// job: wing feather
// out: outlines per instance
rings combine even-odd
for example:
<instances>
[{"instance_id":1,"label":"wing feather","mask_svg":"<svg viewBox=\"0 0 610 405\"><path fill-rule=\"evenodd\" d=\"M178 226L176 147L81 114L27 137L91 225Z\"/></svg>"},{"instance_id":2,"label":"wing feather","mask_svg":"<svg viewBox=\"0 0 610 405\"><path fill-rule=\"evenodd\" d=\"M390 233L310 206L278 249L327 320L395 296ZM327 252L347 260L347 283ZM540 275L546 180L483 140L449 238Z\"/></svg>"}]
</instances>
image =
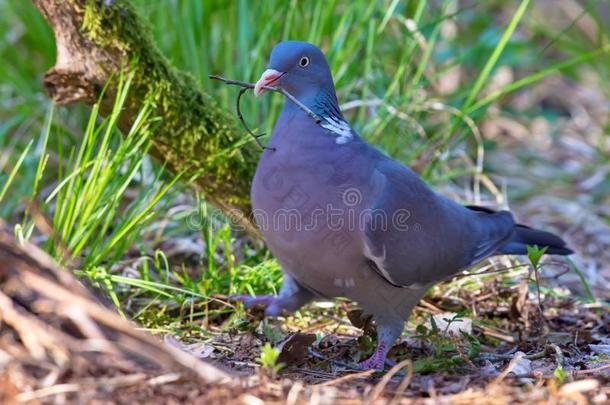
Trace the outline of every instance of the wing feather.
<instances>
[{"instance_id":1,"label":"wing feather","mask_svg":"<svg viewBox=\"0 0 610 405\"><path fill-rule=\"evenodd\" d=\"M428 284L446 279L454 274L471 266L495 253L513 235L514 221L512 215L506 211L497 212L483 207L465 207L433 192L409 169L394 162L392 167L382 167L378 170L385 178L385 183L381 192L374 200L370 208L374 212L382 212L391 219L398 210L409 212L408 222L401 227L390 220L388 229L382 229L369 221L364 224L363 235L364 255L373 270L391 284L398 287L414 287Z\"/></svg>"}]
</instances>

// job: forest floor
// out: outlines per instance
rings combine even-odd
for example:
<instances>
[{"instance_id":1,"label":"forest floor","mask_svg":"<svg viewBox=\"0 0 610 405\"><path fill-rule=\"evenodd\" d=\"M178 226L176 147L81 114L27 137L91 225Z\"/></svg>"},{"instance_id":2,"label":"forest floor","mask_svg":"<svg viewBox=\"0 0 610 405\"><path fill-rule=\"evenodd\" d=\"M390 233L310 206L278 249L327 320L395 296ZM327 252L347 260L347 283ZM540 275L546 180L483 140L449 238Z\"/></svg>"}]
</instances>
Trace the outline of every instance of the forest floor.
<instances>
[{"instance_id":1,"label":"forest floor","mask_svg":"<svg viewBox=\"0 0 610 405\"><path fill-rule=\"evenodd\" d=\"M64 350L72 354L59 363L35 358L22 330L3 328L0 360L5 371L0 380L0 393L3 403L204 403L216 404L311 403L315 404L406 403L479 403L483 404L534 403L607 403L610 391L610 313L600 304L584 304L572 299L546 297L542 314L536 300L528 299L527 282L512 288L491 280L474 292L461 292L455 296L446 296L447 286L441 286L420 303L412 320L419 326L390 351L390 360L398 364L382 373L353 370L348 366L371 354L373 327L351 304L313 306L296 317L264 323L256 310L249 314L243 326L247 330L224 332L216 321L206 325L206 330L212 332L205 341L195 338L183 343L171 334L163 337L164 344L210 362L233 377L229 383L213 383L174 369L158 370L131 356L118 360L113 352L55 347L56 352ZM455 316L444 309L466 306L476 307L476 319ZM61 323L47 312L44 316L47 324ZM79 335L63 325L65 334ZM272 352L264 345L270 343L278 350ZM111 345L122 340L114 334ZM34 329L34 325L22 322L21 326ZM149 350L143 346L140 355ZM76 344L70 339L66 346Z\"/></svg>"}]
</instances>

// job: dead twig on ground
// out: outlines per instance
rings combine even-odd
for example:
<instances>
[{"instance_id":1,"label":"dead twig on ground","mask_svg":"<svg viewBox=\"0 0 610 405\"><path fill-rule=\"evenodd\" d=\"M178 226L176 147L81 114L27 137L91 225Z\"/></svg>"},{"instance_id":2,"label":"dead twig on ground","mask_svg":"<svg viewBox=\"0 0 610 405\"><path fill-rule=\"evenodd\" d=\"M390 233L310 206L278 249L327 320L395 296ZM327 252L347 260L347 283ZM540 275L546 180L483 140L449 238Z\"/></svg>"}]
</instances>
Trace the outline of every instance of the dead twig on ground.
<instances>
[{"instance_id":1,"label":"dead twig on ground","mask_svg":"<svg viewBox=\"0 0 610 405\"><path fill-rule=\"evenodd\" d=\"M114 312L100 305L86 289L67 271L58 267L47 254L30 243L20 244L14 239L5 225L0 220L0 317L2 321L3 333L12 332L13 340L1 340L2 349L8 353L22 352L24 357L31 356L33 363L55 365L61 369L76 357L95 368L102 359L116 365L121 363L128 364L132 371L154 377L164 373L176 373L204 383L233 384L236 380L232 375L183 351L164 345L152 336L140 332ZM75 389L73 383L61 386L45 387L22 394L30 399L71 392ZM14 349L20 341L23 349ZM12 347L4 347L10 343Z\"/></svg>"}]
</instances>

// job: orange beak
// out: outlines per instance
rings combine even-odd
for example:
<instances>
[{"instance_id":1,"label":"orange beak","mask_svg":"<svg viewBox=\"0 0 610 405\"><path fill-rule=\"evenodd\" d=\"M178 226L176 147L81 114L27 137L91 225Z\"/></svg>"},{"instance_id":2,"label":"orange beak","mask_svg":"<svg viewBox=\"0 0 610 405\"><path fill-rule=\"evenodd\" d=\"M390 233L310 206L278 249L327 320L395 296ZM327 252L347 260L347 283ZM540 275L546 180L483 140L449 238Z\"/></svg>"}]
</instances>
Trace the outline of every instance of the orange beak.
<instances>
[{"instance_id":1,"label":"orange beak","mask_svg":"<svg viewBox=\"0 0 610 405\"><path fill-rule=\"evenodd\" d=\"M273 85L278 80L286 73L282 72L272 69L267 69L261 76L259 80L256 82L254 90L255 95L258 96L264 91L264 87Z\"/></svg>"}]
</instances>

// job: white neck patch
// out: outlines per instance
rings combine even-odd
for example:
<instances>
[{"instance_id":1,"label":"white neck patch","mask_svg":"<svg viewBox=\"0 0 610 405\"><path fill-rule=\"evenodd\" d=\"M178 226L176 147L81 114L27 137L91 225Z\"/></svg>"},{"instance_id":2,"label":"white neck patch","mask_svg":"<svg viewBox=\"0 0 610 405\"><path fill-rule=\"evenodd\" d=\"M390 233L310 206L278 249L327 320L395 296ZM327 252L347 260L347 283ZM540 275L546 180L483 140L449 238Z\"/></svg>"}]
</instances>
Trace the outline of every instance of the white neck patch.
<instances>
[{"instance_id":1,"label":"white neck patch","mask_svg":"<svg viewBox=\"0 0 610 405\"><path fill-rule=\"evenodd\" d=\"M348 123L342 120L333 118L335 117L326 116L322 118L324 118L327 122L322 121L320 124L322 127L332 132L338 136L336 140L336 144L344 144L353 138L352 131Z\"/></svg>"}]
</instances>

